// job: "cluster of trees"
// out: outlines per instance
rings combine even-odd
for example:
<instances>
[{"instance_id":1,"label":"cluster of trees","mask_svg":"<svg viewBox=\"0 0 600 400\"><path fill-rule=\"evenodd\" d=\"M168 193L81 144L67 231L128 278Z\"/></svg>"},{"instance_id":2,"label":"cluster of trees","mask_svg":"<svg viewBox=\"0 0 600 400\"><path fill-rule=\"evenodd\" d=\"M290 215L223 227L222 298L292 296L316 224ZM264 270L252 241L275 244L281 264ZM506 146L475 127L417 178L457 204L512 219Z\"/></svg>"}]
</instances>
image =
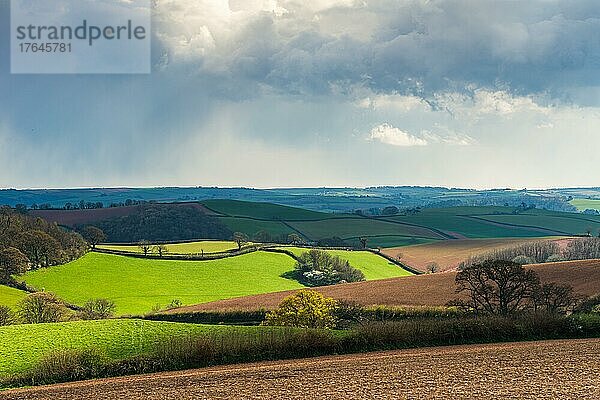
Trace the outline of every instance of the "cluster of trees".
<instances>
[{"instance_id":1,"label":"cluster of trees","mask_svg":"<svg viewBox=\"0 0 600 400\"><path fill-rule=\"evenodd\" d=\"M510 261L524 265L529 264L574 260L595 259L600 258L600 238L589 237L585 238L571 239L563 250L555 241L542 241L532 242L510 247L497 249L487 253L472 257L459 265L459 270L464 268L469 265L480 263L487 260L501 260Z\"/></svg>"},{"instance_id":2,"label":"cluster of trees","mask_svg":"<svg viewBox=\"0 0 600 400\"><path fill-rule=\"evenodd\" d=\"M157 241L171 241L204 238L227 240L231 238L233 232L216 218L208 215L191 205L155 204L145 204L139 206L136 212L129 215L96 222L94 226L103 231L109 241L116 242L138 242L142 240ZM85 226L80 226L76 228L83 233Z\"/></svg>"},{"instance_id":3,"label":"cluster of trees","mask_svg":"<svg viewBox=\"0 0 600 400\"><path fill-rule=\"evenodd\" d=\"M332 285L340 283L364 281L365 279L364 274L359 270L351 266L348 261L343 260L324 251L315 249L302 253L295 265L295 269L293 273L295 279L307 286L323 286Z\"/></svg>"},{"instance_id":4,"label":"cluster of trees","mask_svg":"<svg viewBox=\"0 0 600 400\"><path fill-rule=\"evenodd\" d=\"M306 243L299 234L293 233L286 235L287 234L274 235L264 230L260 230L253 235L252 238L253 241L259 243L270 243L291 244L298 245Z\"/></svg>"},{"instance_id":5,"label":"cluster of trees","mask_svg":"<svg viewBox=\"0 0 600 400\"><path fill-rule=\"evenodd\" d=\"M36 269L64 263L78 258L86 252L88 246L79 234L65 231L54 223L50 223L40 218L32 217L7 207L0 207L0 283L9 284L14 284L12 275L20 274L29 269Z\"/></svg>"},{"instance_id":6,"label":"cluster of trees","mask_svg":"<svg viewBox=\"0 0 600 400\"><path fill-rule=\"evenodd\" d=\"M457 286L456 292L466 294L465 298L457 299L449 304L477 313L508 315L526 311L556 313L565 313L571 311L577 303L578 299L574 296L572 287L553 283L541 283L538 275L534 271L525 269L521 264L503 260L487 260L480 263L468 265L458 273L455 279Z\"/></svg>"},{"instance_id":7,"label":"cluster of trees","mask_svg":"<svg viewBox=\"0 0 600 400\"><path fill-rule=\"evenodd\" d=\"M89 320L106 319L114 316L115 305L112 301L105 299L92 299L87 301L82 307L75 310L71 309L59 298L53 294L48 292L37 292L28 295L17 305L16 312L5 306L0 306L0 326L3 326L22 323L27 324L49 323L76 320Z\"/></svg>"}]
</instances>

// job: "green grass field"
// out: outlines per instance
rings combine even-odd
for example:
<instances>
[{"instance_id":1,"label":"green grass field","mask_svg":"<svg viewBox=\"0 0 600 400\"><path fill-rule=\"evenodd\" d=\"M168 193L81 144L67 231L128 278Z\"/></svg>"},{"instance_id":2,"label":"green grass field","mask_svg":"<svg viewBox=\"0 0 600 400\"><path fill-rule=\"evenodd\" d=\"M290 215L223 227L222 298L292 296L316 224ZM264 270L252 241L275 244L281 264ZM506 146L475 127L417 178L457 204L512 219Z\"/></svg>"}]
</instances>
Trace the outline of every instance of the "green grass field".
<instances>
[{"instance_id":1,"label":"green grass field","mask_svg":"<svg viewBox=\"0 0 600 400\"><path fill-rule=\"evenodd\" d=\"M300 222L292 222L289 224L310 238L317 239L327 238L335 236L343 238L350 238L359 236L380 235L401 235L407 237L418 237L436 239L442 239L443 237L426 228L409 226L400 224L372 219L360 218L340 218L320 221Z\"/></svg>"},{"instance_id":2,"label":"green grass field","mask_svg":"<svg viewBox=\"0 0 600 400\"><path fill-rule=\"evenodd\" d=\"M600 199L575 199L569 202L578 209L578 210L583 211L587 209L594 209L600 211Z\"/></svg>"},{"instance_id":3,"label":"green grass field","mask_svg":"<svg viewBox=\"0 0 600 400\"><path fill-rule=\"evenodd\" d=\"M255 252L250 254L209 261L190 261L152 260L97 253L89 253L80 259L64 265L30 272L22 276L26 282L36 288L53 292L70 303L81 304L92 298L107 298L115 302L118 315L148 313L155 305L166 306L174 299L178 299L184 304L194 304L247 295L302 288L298 282L280 276L293 269L294 260L288 255L264 252Z\"/></svg>"},{"instance_id":4,"label":"green grass field","mask_svg":"<svg viewBox=\"0 0 600 400\"><path fill-rule=\"evenodd\" d=\"M319 219L328 217L331 215L318 212L292 207L269 203L253 202L248 202L233 200L207 200L202 202L208 208L219 213L230 216L241 216L261 219L274 220L286 220Z\"/></svg>"},{"instance_id":5,"label":"green grass field","mask_svg":"<svg viewBox=\"0 0 600 400\"><path fill-rule=\"evenodd\" d=\"M315 241L336 236L344 239L349 243L356 243L356 239L361 236L370 237L370 246L394 247L450 238L460 239L471 238L509 238L551 236L570 234L583 234L588 227L594 228L597 223L600 227L600 217L533 209L524 210L511 207L470 207L424 208L418 212L405 215L386 216L370 218L364 218L348 214L329 214L266 203L251 203L239 201L219 200L206 201L208 206L222 213L219 219L233 231L240 231L252 236L259 231L264 230L276 237L297 231L310 241Z\"/></svg>"},{"instance_id":6,"label":"green grass field","mask_svg":"<svg viewBox=\"0 0 600 400\"><path fill-rule=\"evenodd\" d=\"M262 328L258 327L245 327L213 326L127 319L116 319L117 320L81 321L46 324L24 325L16 325L0 327L0 375L22 372L33 365L42 357L52 351L70 349L84 349L93 348L105 352L110 359L117 360L147 352L156 344L168 337L184 336L190 334L206 333L233 330L247 330L251 332Z\"/></svg>"},{"instance_id":7,"label":"green grass field","mask_svg":"<svg viewBox=\"0 0 600 400\"><path fill-rule=\"evenodd\" d=\"M176 254L183 254L210 253L223 252L238 248L237 243L230 241L197 241L197 242L170 244L165 245L169 253ZM143 251L136 245L98 245L98 249L103 249L140 253Z\"/></svg>"},{"instance_id":8,"label":"green grass field","mask_svg":"<svg viewBox=\"0 0 600 400\"><path fill-rule=\"evenodd\" d=\"M274 236L287 235L294 232L291 228L287 226L283 223L278 221L272 221L266 220L266 221L232 217L220 217L219 220L225 224L232 232L241 232L247 234L251 239L258 231L265 231Z\"/></svg>"},{"instance_id":9,"label":"green grass field","mask_svg":"<svg viewBox=\"0 0 600 400\"><path fill-rule=\"evenodd\" d=\"M329 253L349 262L352 267L362 270L367 280L373 280L412 275L410 272L401 268L397 265L380 256L367 251L325 250ZM284 247L299 257L304 252L311 250L306 248Z\"/></svg>"},{"instance_id":10,"label":"green grass field","mask_svg":"<svg viewBox=\"0 0 600 400\"><path fill-rule=\"evenodd\" d=\"M11 308L14 308L27 294L23 291L2 285L0 285L0 305L7 306Z\"/></svg>"},{"instance_id":11,"label":"green grass field","mask_svg":"<svg viewBox=\"0 0 600 400\"><path fill-rule=\"evenodd\" d=\"M579 214L567 215L503 215L485 216L484 218L489 221L502 223L526 225L534 226L556 231L557 233L579 235L584 234L589 229L595 236L600 229L600 220L596 219L592 216L580 216Z\"/></svg>"}]
</instances>

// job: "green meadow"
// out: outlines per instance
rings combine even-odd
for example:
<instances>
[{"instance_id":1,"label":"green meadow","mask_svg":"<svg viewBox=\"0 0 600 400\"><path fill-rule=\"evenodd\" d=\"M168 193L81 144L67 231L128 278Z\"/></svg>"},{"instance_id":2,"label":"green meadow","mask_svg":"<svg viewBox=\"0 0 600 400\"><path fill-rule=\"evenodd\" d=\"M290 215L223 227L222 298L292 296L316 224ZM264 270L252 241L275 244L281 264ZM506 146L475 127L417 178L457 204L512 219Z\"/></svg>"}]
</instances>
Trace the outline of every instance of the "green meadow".
<instances>
[{"instance_id":1,"label":"green meadow","mask_svg":"<svg viewBox=\"0 0 600 400\"><path fill-rule=\"evenodd\" d=\"M231 241L197 241L197 242L166 244L165 247L169 253L178 254L184 254L211 253L224 252L230 250L237 249L238 247L236 243ZM98 245L97 248L102 249L113 250L130 252L141 253L142 251L138 245Z\"/></svg>"},{"instance_id":2,"label":"green meadow","mask_svg":"<svg viewBox=\"0 0 600 400\"><path fill-rule=\"evenodd\" d=\"M53 292L68 302L75 304L82 304L90 298L106 298L115 302L117 315L147 313L155 307L164 307L176 298L184 304L193 304L249 295L301 288L303 286L294 280L284 278L280 275L293 269L294 259L284 254L261 252L254 252L249 254L210 261L189 261L155 260L97 253L89 253L80 259L64 265L30 272L21 277L32 287Z\"/></svg>"},{"instance_id":3,"label":"green meadow","mask_svg":"<svg viewBox=\"0 0 600 400\"><path fill-rule=\"evenodd\" d=\"M32 366L45 355L53 351L72 349L95 349L99 350L112 360L118 360L148 352L158 343L170 337L184 336L192 334L224 332L234 330L256 331L260 327L235 327L164 322L129 319L114 319L112 320L82 321L27 325L16 325L0 327L0 376L24 371Z\"/></svg>"},{"instance_id":4,"label":"green meadow","mask_svg":"<svg viewBox=\"0 0 600 400\"><path fill-rule=\"evenodd\" d=\"M413 275L412 273L404 269L382 257L367 251L362 251L358 250L354 251L338 250L324 250L331 254L349 262L351 266L361 270L364 274L367 280L374 280ZM294 247L285 247L286 250L291 251L294 255L299 256L310 249Z\"/></svg>"},{"instance_id":5,"label":"green meadow","mask_svg":"<svg viewBox=\"0 0 600 400\"><path fill-rule=\"evenodd\" d=\"M0 305L7 306L11 308L15 308L15 307L26 295L26 293L20 290L9 287L0 284Z\"/></svg>"}]
</instances>

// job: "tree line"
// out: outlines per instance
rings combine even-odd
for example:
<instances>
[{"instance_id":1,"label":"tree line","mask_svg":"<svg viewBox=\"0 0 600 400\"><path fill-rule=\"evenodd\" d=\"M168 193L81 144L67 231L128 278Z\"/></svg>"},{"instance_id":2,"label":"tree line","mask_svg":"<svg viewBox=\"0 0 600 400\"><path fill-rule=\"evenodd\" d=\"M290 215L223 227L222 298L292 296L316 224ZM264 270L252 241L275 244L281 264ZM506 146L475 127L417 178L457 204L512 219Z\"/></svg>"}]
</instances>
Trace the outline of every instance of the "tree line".
<instances>
[{"instance_id":1,"label":"tree line","mask_svg":"<svg viewBox=\"0 0 600 400\"><path fill-rule=\"evenodd\" d=\"M144 240L151 241L167 241L188 240L201 238L229 240L232 236L233 232L215 217L206 214L192 205L155 204L139 204L137 211L131 214L96 222L93 225L104 233L108 241L126 243L139 242ZM80 232L84 232L87 225L80 225L75 228Z\"/></svg>"},{"instance_id":2,"label":"tree line","mask_svg":"<svg viewBox=\"0 0 600 400\"><path fill-rule=\"evenodd\" d=\"M87 245L83 238L77 233L66 231L55 223L51 223L41 218L33 217L3 205L0 209L0 284L15 284L12 275L20 274L30 269L36 269L65 263L78 258L86 252Z\"/></svg>"}]
</instances>

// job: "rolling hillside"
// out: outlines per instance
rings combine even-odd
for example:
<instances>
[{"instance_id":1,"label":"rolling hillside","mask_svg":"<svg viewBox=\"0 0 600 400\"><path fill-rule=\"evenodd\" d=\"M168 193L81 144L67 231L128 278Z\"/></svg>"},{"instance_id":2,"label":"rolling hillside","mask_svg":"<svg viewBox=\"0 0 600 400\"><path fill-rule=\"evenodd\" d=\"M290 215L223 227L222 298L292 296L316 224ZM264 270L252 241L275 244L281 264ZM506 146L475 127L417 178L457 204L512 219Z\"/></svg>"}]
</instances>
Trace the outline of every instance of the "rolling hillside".
<instances>
[{"instance_id":1,"label":"rolling hillside","mask_svg":"<svg viewBox=\"0 0 600 400\"><path fill-rule=\"evenodd\" d=\"M451 239L480 238L529 238L551 236L583 235L589 232L595 235L600 231L600 216L555 212L538 209L526 209L510 207L471 207L425 208L386 217L369 217L353 214L332 214L267 203L257 203L229 200L210 200L196 206L198 210L209 213L234 232L239 231L252 237L259 232L265 232L278 240L284 239L291 233L296 233L310 243L334 237L340 238L352 245L357 245L359 237L368 237L370 247L393 247ZM36 214L65 225L88 222L108 213L119 215L124 212L134 212L135 208L117 208L111 209L62 211L35 211Z\"/></svg>"},{"instance_id":2,"label":"rolling hillside","mask_svg":"<svg viewBox=\"0 0 600 400\"><path fill-rule=\"evenodd\" d=\"M176 299L185 304L192 304L263 293L273 292L304 287L299 282L282 277L285 273L293 270L295 262L293 258L285 254L262 251L257 251L248 254L207 261L183 261L137 258L108 254L90 253L75 261L61 266L29 272L22 276L23 280L33 287L53 292L70 303L81 304L92 298L108 298L116 303L118 315L147 313L157 306L163 308ZM395 276L406 276L409 272L377 255L371 253L338 251L336 255L351 260L353 266L364 271L367 279L380 279Z\"/></svg>"},{"instance_id":3,"label":"rolling hillside","mask_svg":"<svg viewBox=\"0 0 600 400\"><path fill-rule=\"evenodd\" d=\"M324 287L315 289L327 296L342 300L355 301L364 305L417 306L442 306L456 297L454 279L456 274L449 272L435 274L404 277ZM537 272L543 282L554 282L572 285L576 293L587 296L600 294L600 260L588 260L534 265L529 268ZM215 310L275 308L283 298L293 293L293 291L285 291L202 304L180 308L170 312L183 312Z\"/></svg>"}]
</instances>

